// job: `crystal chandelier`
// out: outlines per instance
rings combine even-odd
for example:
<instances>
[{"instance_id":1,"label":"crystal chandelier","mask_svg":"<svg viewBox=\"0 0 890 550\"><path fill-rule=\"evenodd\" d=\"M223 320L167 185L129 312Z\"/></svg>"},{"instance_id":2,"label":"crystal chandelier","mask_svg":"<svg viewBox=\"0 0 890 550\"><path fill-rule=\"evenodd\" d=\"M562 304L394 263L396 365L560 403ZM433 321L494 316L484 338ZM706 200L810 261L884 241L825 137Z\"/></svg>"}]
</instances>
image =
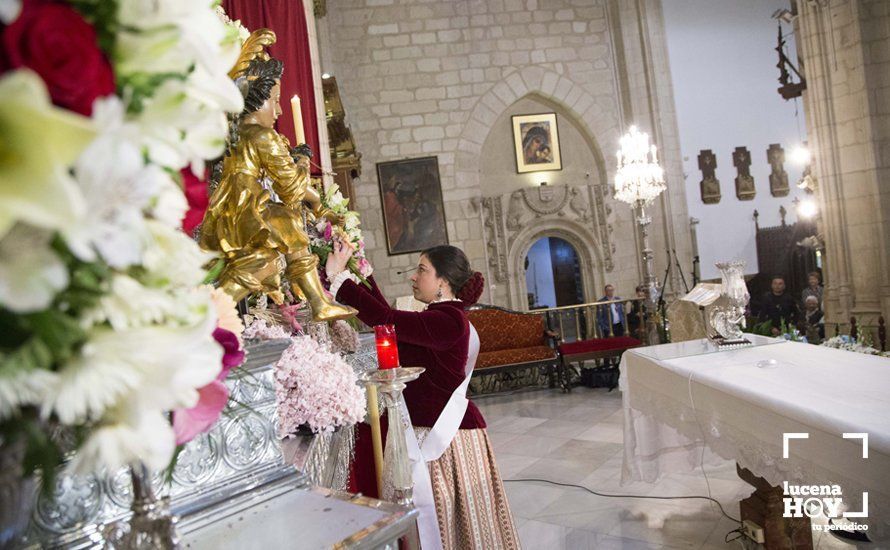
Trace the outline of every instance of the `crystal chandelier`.
<instances>
[{"instance_id":1,"label":"crystal chandelier","mask_svg":"<svg viewBox=\"0 0 890 550\"><path fill-rule=\"evenodd\" d=\"M659 165L657 161L655 145L650 145L648 134L639 132L636 126L631 126L630 131L621 138L619 151L617 153L618 167L615 179L615 199L634 206L639 205L644 206L649 204L661 193L666 189L663 170Z\"/></svg>"}]
</instances>

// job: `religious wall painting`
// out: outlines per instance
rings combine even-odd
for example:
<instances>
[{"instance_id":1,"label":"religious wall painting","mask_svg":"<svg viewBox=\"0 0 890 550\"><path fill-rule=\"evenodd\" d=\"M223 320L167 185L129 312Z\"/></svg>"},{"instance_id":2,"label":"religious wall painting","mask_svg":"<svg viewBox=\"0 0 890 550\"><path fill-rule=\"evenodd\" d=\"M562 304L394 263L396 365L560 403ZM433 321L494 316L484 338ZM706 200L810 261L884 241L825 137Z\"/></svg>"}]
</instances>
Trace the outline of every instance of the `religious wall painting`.
<instances>
[{"instance_id":1,"label":"religious wall painting","mask_svg":"<svg viewBox=\"0 0 890 550\"><path fill-rule=\"evenodd\" d=\"M378 163L377 170L384 221L384 225L389 255L395 255L421 251L436 245L448 244L444 207L437 157L420 158Z\"/></svg>"},{"instance_id":2,"label":"religious wall painting","mask_svg":"<svg viewBox=\"0 0 890 550\"><path fill-rule=\"evenodd\" d=\"M562 170L561 156L556 115L555 113L543 113L541 114L517 115L512 116L514 144L517 168L517 173L556 170Z\"/></svg>"},{"instance_id":3,"label":"religious wall painting","mask_svg":"<svg viewBox=\"0 0 890 550\"><path fill-rule=\"evenodd\" d=\"M789 187L788 176L784 168L785 153L780 144L771 144L767 150L767 159L771 167L771 173L769 177L770 187L770 192L773 197L784 197L788 195L790 191Z\"/></svg>"},{"instance_id":4,"label":"religious wall painting","mask_svg":"<svg viewBox=\"0 0 890 550\"><path fill-rule=\"evenodd\" d=\"M737 170L737 175L735 179L736 196L740 200L752 200L755 196L755 189L754 180L750 173L751 158L750 153L746 147L736 147L733 153L733 163Z\"/></svg>"},{"instance_id":5,"label":"religious wall painting","mask_svg":"<svg viewBox=\"0 0 890 550\"><path fill-rule=\"evenodd\" d=\"M698 165L702 175L702 179L700 182L701 199L704 204L718 204L721 198L720 182L716 177L716 168L717 164L716 157L711 150L701 150L698 156Z\"/></svg>"}]
</instances>

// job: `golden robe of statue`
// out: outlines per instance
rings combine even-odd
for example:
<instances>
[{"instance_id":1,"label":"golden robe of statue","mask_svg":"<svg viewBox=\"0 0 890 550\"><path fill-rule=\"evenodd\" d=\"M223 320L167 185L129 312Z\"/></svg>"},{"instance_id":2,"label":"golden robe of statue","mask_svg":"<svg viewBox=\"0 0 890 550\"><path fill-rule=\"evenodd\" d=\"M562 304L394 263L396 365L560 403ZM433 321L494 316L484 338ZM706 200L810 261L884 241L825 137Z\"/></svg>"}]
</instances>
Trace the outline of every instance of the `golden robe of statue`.
<instances>
[{"instance_id":1,"label":"golden robe of statue","mask_svg":"<svg viewBox=\"0 0 890 550\"><path fill-rule=\"evenodd\" d=\"M300 157L299 164L293 160L288 141L274 130L273 124L281 112L279 101L281 64L267 58L255 61L254 80L258 89L249 91L245 101L247 106L238 124L237 139L224 158L221 179L213 194L201 228L200 245L205 249L220 252L227 262L220 276L220 287L237 301L254 292L266 292L276 303L282 303L279 258L283 256L286 265L285 274L295 294L309 302L315 321L326 321L354 316L355 311L328 299L320 282L316 266L319 259L309 251L309 240L304 226L303 209L307 205L316 218L324 217L336 224L342 224L340 217L322 207L319 195L310 184L308 158ZM277 198L263 185L265 181Z\"/></svg>"}]
</instances>

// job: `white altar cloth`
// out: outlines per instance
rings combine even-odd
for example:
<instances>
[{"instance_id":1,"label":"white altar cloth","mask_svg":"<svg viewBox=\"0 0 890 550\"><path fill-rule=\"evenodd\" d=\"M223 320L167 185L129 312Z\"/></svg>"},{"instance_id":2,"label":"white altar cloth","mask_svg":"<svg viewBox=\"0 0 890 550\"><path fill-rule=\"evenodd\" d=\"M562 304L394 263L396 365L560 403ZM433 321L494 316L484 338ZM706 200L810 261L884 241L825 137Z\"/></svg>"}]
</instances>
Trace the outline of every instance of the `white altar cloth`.
<instances>
[{"instance_id":1,"label":"white altar cloth","mask_svg":"<svg viewBox=\"0 0 890 550\"><path fill-rule=\"evenodd\" d=\"M712 344L702 340L632 349L623 355L619 385L623 394L624 424L624 454L622 482L637 480L653 482L665 474L700 469L703 443L719 457L736 462L775 485L789 484L808 485L840 485L847 510L861 511L862 491L868 491L870 537L878 542L890 539L890 359L759 336L754 347L715 352ZM809 438L789 441L789 458L783 459L783 433L809 433ZM862 439L844 439L843 433L868 433L868 458L862 458Z\"/></svg>"}]
</instances>

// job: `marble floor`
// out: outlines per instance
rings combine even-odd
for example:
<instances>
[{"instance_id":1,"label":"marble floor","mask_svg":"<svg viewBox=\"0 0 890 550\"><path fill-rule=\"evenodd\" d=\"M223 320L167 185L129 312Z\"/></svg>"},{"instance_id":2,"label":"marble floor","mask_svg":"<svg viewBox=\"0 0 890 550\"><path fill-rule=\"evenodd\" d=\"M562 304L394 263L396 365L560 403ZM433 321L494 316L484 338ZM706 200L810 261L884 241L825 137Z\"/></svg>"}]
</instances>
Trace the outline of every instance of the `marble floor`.
<instances>
[{"instance_id":1,"label":"marble floor","mask_svg":"<svg viewBox=\"0 0 890 550\"><path fill-rule=\"evenodd\" d=\"M708 487L700 470L666 477L656 484L636 483L620 485L623 434L620 390L580 388L567 395L555 390L536 390L473 399L485 416L501 474L505 480L536 478L580 485L599 492L652 496L708 495ZM759 548L755 543L744 545L741 540L725 544L724 539L738 525L720 514L716 505L706 500L670 500L600 497L576 488L562 487L540 482L506 482L505 486L523 546L526 550L593 549L678 549L697 550ZM737 477L733 461L721 466L705 466L711 495L719 501L730 516L739 517L738 501L749 495L754 489ZM840 550L856 548L836 539L827 532L814 533L814 548Z\"/></svg>"}]
</instances>

